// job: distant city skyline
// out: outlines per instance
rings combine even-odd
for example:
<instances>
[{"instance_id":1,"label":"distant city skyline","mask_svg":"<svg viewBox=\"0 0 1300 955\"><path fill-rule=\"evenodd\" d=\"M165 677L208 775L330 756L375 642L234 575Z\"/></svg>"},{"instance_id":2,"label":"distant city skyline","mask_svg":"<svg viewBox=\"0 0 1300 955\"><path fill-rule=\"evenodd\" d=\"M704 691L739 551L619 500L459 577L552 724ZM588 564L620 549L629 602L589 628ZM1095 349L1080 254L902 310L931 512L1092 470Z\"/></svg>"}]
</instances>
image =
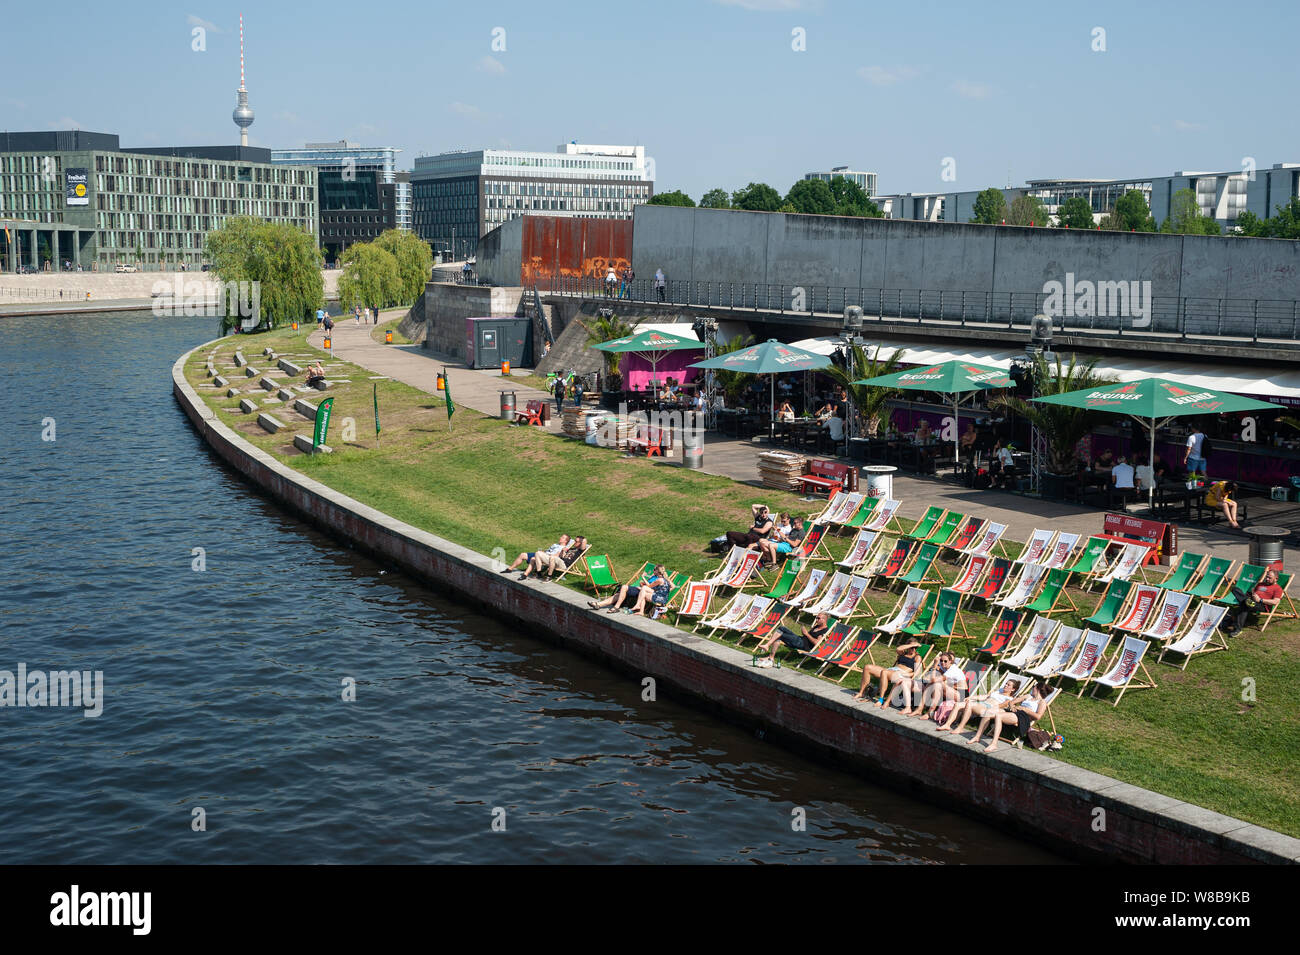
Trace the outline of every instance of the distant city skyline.
<instances>
[{"instance_id":1,"label":"distant city skyline","mask_svg":"<svg viewBox=\"0 0 1300 955\"><path fill-rule=\"evenodd\" d=\"M1294 161L1298 153L1282 96L1268 97L1269 79L1290 75L1290 44L1300 13L1287 6L1223 18L1221 8L1198 0L1169 11L1103 1L1068 10L1015 2L991 12L975 7L882 9L826 0L670 0L650 11L574 1L559 11L514 2L471 8L397 2L356 5L320 0L310 11L201 2L179 9L151 0L122 11L77 0L58 7L23 6L8 15L14 43L0 97L0 131L76 128L120 134L124 146L236 144L230 92L239 82L239 14L245 16L247 89L258 110L249 145L280 149L340 140L400 148L408 170L416 157L455 149L516 148L547 151L566 141L641 144L656 160L656 191L683 190L696 199L712 187L734 190L760 180L783 192L809 171L842 165L877 172L880 193L963 191L1045 178L1155 176L1182 170L1222 171ZM1207 68L1209 63L1249 65L1249 71ZM69 28L86 41L69 48Z\"/></svg>"}]
</instances>

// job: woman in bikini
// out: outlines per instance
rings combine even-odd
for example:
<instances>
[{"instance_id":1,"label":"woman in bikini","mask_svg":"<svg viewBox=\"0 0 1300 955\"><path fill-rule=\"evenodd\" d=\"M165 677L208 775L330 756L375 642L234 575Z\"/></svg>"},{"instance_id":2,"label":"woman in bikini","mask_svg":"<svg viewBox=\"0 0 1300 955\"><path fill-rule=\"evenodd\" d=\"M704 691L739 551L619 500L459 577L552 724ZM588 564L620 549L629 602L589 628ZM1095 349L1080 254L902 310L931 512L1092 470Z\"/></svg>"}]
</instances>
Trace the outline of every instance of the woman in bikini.
<instances>
[{"instance_id":1,"label":"woman in bikini","mask_svg":"<svg viewBox=\"0 0 1300 955\"><path fill-rule=\"evenodd\" d=\"M911 709L911 683L920 674L921 660L915 651L919 644L916 640L910 640L898 647L898 655L894 664L886 668L871 663L864 668L862 685L854 700L861 700L865 697L872 677L879 677L879 692L874 705L881 708L885 707L890 681L896 681L904 694L905 710Z\"/></svg>"}]
</instances>

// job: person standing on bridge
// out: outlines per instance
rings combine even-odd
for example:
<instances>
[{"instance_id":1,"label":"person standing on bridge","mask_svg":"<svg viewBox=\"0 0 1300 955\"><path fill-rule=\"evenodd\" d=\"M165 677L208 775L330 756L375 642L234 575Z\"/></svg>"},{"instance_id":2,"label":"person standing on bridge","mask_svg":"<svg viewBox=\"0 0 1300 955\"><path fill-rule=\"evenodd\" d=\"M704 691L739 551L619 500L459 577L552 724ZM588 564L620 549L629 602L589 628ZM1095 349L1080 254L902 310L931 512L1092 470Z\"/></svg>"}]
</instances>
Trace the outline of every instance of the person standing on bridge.
<instances>
[{"instance_id":1,"label":"person standing on bridge","mask_svg":"<svg viewBox=\"0 0 1300 955\"><path fill-rule=\"evenodd\" d=\"M662 303L665 299L666 280L662 268L656 270L654 281L658 301Z\"/></svg>"}]
</instances>

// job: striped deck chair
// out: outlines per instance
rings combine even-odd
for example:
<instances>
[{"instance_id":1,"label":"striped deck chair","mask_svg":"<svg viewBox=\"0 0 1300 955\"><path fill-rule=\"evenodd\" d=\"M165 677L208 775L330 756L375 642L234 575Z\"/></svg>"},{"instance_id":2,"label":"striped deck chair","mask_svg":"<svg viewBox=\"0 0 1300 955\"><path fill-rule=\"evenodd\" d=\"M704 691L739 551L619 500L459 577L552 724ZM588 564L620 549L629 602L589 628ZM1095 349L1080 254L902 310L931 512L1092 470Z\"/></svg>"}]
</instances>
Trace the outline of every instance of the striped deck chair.
<instances>
[{"instance_id":1,"label":"striped deck chair","mask_svg":"<svg viewBox=\"0 0 1300 955\"><path fill-rule=\"evenodd\" d=\"M891 523L902 533L902 529L896 515L902 502L892 499L884 499L874 510L871 517L864 526L865 529L880 532L885 531Z\"/></svg>"},{"instance_id":2,"label":"striped deck chair","mask_svg":"<svg viewBox=\"0 0 1300 955\"><path fill-rule=\"evenodd\" d=\"M978 599L989 605L1003 588L1010 573L1011 563L1009 559L1004 557L996 557L989 560L987 569L984 575L969 595L968 599ZM965 622L961 619L960 624L965 628ZM959 608L959 618L962 612Z\"/></svg>"},{"instance_id":3,"label":"striped deck chair","mask_svg":"<svg viewBox=\"0 0 1300 955\"><path fill-rule=\"evenodd\" d=\"M697 632L703 628L708 628L710 636L719 629L726 629L743 617L757 595L737 593L718 614L709 619L701 619L691 628Z\"/></svg>"},{"instance_id":4,"label":"striped deck chair","mask_svg":"<svg viewBox=\"0 0 1300 955\"><path fill-rule=\"evenodd\" d=\"M1069 606L1071 610L1077 613L1078 609L1066 589L1069 574L1064 568L1056 568L1048 571L1041 590L1035 599L1023 607L1024 611L1045 614L1053 612L1059 602L1063 599Z\"/></svg>"},{"instance_id":5,"label":"striped deck chair","mask_svg":"<svg viewBox=\"0 0 1300 955\"><path fill-rule=\"evenodd\" d=\"M944 508L936 506L930 506L910 532L903 536L918 540L926 540L934 532L936 527L947 512Z\"/></svg>"},{"instance_id":6,"label":"striped deck chair","mask_svg":"<svg viewBox=\"0 0 1300 955\"><path fill-rule=\"evenodd\" d=\"M808 577L802 589L794 596L787 598L784 602L793 608L798 608L815 596L828 572L818 569L810 569Z\"/></svg>"},{"instance_id":7,"label":"striped deck chair","mask_svg":"<svg viewBox=\"0 0 1300 955\"><path fill-rule=\"evenodd\" d=\"M924 633L927 638L943 639L947 639L946 652L951 646L952 640L956 637L965 638L966 634L957 628L958 624L957 612L962 596L949 588L942 588L937 599L933 616L925 628Z\"/></svg>"},{"instance_id":8,"label":"striped deck chair","mask_svg":"<svg viewBox=\"0 0 1300 955\"><path fill-rule=\"evenodd\" d=\"M680 624L684 617L703 618L708 612L712 599L713 594L712 587L706 583L692 581L687 584L680 593L680 599L674 609L676 623Z\"/></svg>"},{"instance_id":9,"label":"striped deck chair","mask_svg":"<svg viewBox=\"0 0 1300 955\"><path fill-rule=\"evenodd\" d=\"M971 652L975 654L985 654L995 658L1005 653L1020 624L1023 614L1019 611L1008 608L1004 608L994 620L983 645L975 648Z\"/></svg>"},{"instance_id":10,"label":"striped deck chair","mask_svg":"<svg viewBox=\"0 0 1300 955\"><path fill-rule=\"evenodd\" d=\"M1267 569L1265 566L1249 564L1243 562L1238 569L1235 579L1229 581L1223 588L1222 593L1212 599L1226 604L1230 610L1238 607L1239 601L1232 591L1234 587L1246 594L1250 594L1262 578Z\"/></svg>"},{"instance_id":11,"label":"striped deck chair","mask_svg":"<svg viewBox=\"0 0 1300 955\"><path fill-rule=\"evenodd\" d=\"M879 573L880 577L891 582L901 576L918 542L911 538L903 537L898 539L889 555L885 568Z\"/></svg>"},{"instance_id":12,"label":"striped deck chair","mask_svg":"<svg viewBox=\"0 0 1300 955\"><path fill-rule=\"evenodd\" d=\"M945 544L945 548L962 554L973 543L980 531L986 523L984 519L972 516L966 519L965 523L961 526L953 537Z\"/></svg>"},{"instance_id":13,"label":"striped deck chair","mask_svg":"<svg viewBox=\"0 0 1300 955\"><path fill-rule=\"evenodd\" d=\"M1014 670L1023 671L1040 660L1050 647L1054 646L1053 641L1060 625L1059 622L1040 615L1031 622L1024 640L1016 650L1003 661L1004 666Z\"/></svg>"},{"instance_id":14,"label":"striped deck chair","mask_svg":"<svg viewBox=\"0 0 1300 955\"><path fill-rule=\"evenodd\" d=\"M844 559L836 562L835 566L846 571L852 571L867 560L880 535L874 531L861 530L857 534Z\"/></svg>"},{"instance_id":15,"label":"striped deck chair","mask_svg":"<svg viewBox=\"0 0 1300 955\"><path fill-rule=\"evenodd\" d=\"M741 645L747 640L752 638L761 641L769 637L781 623L791 608L779 601L772 601L764 611L759 619L752 626L743 629L739 636L737 646ZM764 598L756 598L755 603L759 600ZM739 625L736 629L740 630Z\"/></svg>"},{"instance_id":16,"label":"striped deck chair","mask_svg":"<svg viewBox=\"0 0 1300 955\"><path fill-rule=\"evenodd\" d=\"M1139 633L1143 638L1162 645L1167 644L1173 640L1186 622L1186 613L1193 599L1190 595L1179 591L1168 591L1159 612L1152 615L1147 628Z\"/></svg>"},{"instance_id":17,"label":"striped deck chair","mask_svg":"<svg viewBox=\"0 0 1300 955\"><path fill-rule=\"evenodd\" d=\"M1078 574L1086 579L1094 575L1098 575L1105 572L1109 566L1105 558L1112 541L1104 537L1093 536L1089 538L1076 560L1067 570L1070 575Z\"/></svg>"},{"instance_id":18,"label":"striped deck chair","mask_svg":"<svg viewBox=\"0 0 1300 955\"><path fill-rule=\"evenodd\" d=\"M841 490L834 493L826 502L822 511L814 515L808 515L807 520L809 524L825 522L845 498L849 496L849 492Z\"/></svg>"},{"instance_id":19,"label":"striped deck chair","mask_svg":"<svg viewBox=\"0 0 1300 955\"><path fill-rule=\"evenodd\" d=\"M702 579L701 582L707 583L713 586L719 586L736 575L745 559L745 555L751 552L742 547L733 545L723 562L714 573ZM653 569L653 563L647 563L646 567Z\"/></svg>"},{"instance_id":20,"label":"striped deck chair","mask_svg":"<svg viewBox=\"0 0 1300 955\"><path fill-rule=\"evenodd\" d=\"M825 547L825 537L828 530L828 525L821 523L806 526L805 534L799 545L792 550L790 554L786 555L787 560L795 559L802 560L822 560L833 561L833 557Z\"/></svg>"},{"instance_id":21,"label":"striped deck chair","mask_svg":"<svg viewBox=\"0 0 1300 955\"><path fill-rule=\"evenodd\" d=\"M1083 622L1099 629L1109 628L1118 617L1127 600L1134 585L1126 580L1114 580L1108 586L1096 608L1090 616L1084 618Z\"/></svg>"},{"instance_id":22,"label":"striped deck chair","mask_svg":"<svg viewBox=\"0 0 1300 955\"><path fill-rule=\"evenodd\" d=\"M836 682L841 684L856 669L861 669L864 656L868 662L872 662L870 650L879 638L879 634L872 630L863 631L855 626L850 632L850 636L842 645L837 653L825 662L818 672L820 673L829 667L838 667L844 671Z\"/></svg>"},{"instance_id":23,"label":"striped deck chair","mask_svg":"<svg viewBox=\"0 0 1300 955\"><path fill-rule=\"evenodd\" d=\"M829 611L829 609L837 604L847 586L851 575L836 571L818 599L801 608L799 612L812 616Z\"/></svg>"},{"instance_id":24,"label":"striped deck chair","mask_svg":"<svg viewBox=\"0 0 1300 955\"><path fill-rule=\"evenodd\" d=\"M989 665L966 660L961 665L966 677L966 695L974 694L987 677L991 669Z\"/></svg>"},{"instance_id":25,"label":"striped deck chair","mask_svg":"<svg viewBox=\"0 0 1300 955\"><path fill-rule=\"evenodd\" d=\"M1023 673L1044 679L1054 676L1062 670L1074 655L1082 641L1083 629L1061 625L1053 638L1051 648L1042 661L1035 666L1024 668Z\"/></svg>"},{"instance_id":26,"label":"striped deck chair","mask_svg":"<svg viewBox=\"0 0 1300 955\"><path fill-rule=\"evenodd\" d=\"M913 622L920 611L927 597L927 593L919 588L909 587L901 597L895 607L892 617L883 623L878 621L874 629L885 634L895 635Z\"/></svg>"},{"instance_id":27,"label":"striped deck chair","mask_svg":"<svg viewBox=\"0 0 1300 955\"><path fill-rule=\"evenodd\" d=\"M1072 662L1057 675L1059 680L1071 679L1077 682L1079 686L1078 698L1082 697L1085 686L1093 677L1101 662L1110 643L1111 635L1088 629L1084 634L1079 651Z\"/></svg>"},{"instance_id":28,"label":"striped deck chair","mask_svg":"<svg viewBox=\"0 0 1300 955\"><path fill-rule=\"evenodd\" d=\"M1181 556L1178 563L1170 572L1166 579L1155 583L1158 588L1169 591L1183 591L1187 589L1205 561L1205 556L1185 551Z\"/></svg>"},{"instance_id":29,"label":"striped deck chair","mask_svg":"<svg viewBox=\"0 0 1300 955\"><path fill-rule=\"evenodd\" d=\"M941 547L946 546L967 519L966 516L950 510L930 535L925 538L926 542L932 543Z\"/></svg>"},{"instance_id":30,"label":"striped deck chair","mask_svg":"<svg viewBox=\"0 0 1300 955\"><path fill-rule=\"evenodd\" d=\"M993 559L985 555L971 555L954 580L951 586L955 590L965 596L973 594Z\"/></svg>"},{"instance_id":31,"label":"striped deck chair","mask_svg":"<svg viewBox=\"0 0 1300 955\"><path fill-rule=\"evenodd\" d=\"M826 611L829 616L846 621L864 612L858 609L863 602L868 586L868 582L865 577L851 576L838 602ZM869 602L867 602L865 613L875 615Z\"/></svg>"},{"instance_id":32,"label":"striped deck chair","mask_svg":"<svg viewBox=\"0 0 1300 955\"><path fill-rule=\"evenodd\" d=\"M1289 584L1292 578L1292 574L1278 573L1278 585L1283 591L1282 597L1274 607L1270 608L1267 614L1261 615L1260 631L1265 630L1270 622L1276 617L1284 619L1294 619L1298 616L1296 608L1289 594ZM1282 610L1284 604L1290 609Z\"/></svg>"},{"instance_id":33,"label":"striped deck chair","mask_svg":"<svg viewBox=\"0 0 1300 955\"><path fill-rule=\"evenodd\" d=\"M838 653L850 636L856 633L858 628L847 627L837 621L828 628L826 633L814 643L813 647L806 651L797 651L802 658L795 668L802 668L803 664L809 660L818 663L824 664Z\"/></svg>"},{"instance_id":34,"label":"striped deck chair","mask_svg":"<svg viewBox=\"0 0 1300 955\"><path fill-rule=\"evenodd\" d=\"M606 555L588 555L583 558L582 562L588 578L588 584L598 597L603 597L602 589L616 590L620 585L614 572L610 558Z\"/></svg>"},{"instance_id":35,"label":"striped deck chair","mask_svg":"<svg viewBox=\"0 0 1300 955\"><path fill-rule=\"evenodd\" d=\"M903 574L893 580L905 584L942 583L942 578L933 573L934 565L939 553L939 545L927 542L921 544L909 569Z\"/></svg>"},{"instance_id":36,"label":"striped deck chair","mask_svg":"<svg viewBox=\"0 0 1300 955\"><path fill-rule=\"evenodd\" d=\"M1135 542L1124 545L1123 549L1114 563L1107 572L1091 577L1089 582L1099 582L1109 585L1112 581L1119 580L1129 581L1136 572L1146 581L1145 573L1142 569L1153 546L1143 542Z\"/></svg>"},{"instance_id":37,"label":"striped deck chair","mask_svg":"<svg viewBox=\"0 0 1300 955\"><path fill-rule=\"evenodd\" d=\"M1020 555L1013 559L1013 563L1023 564L1032 563L1041 563L1050 552L1051 546L1058 534L1050 529L1036 529L1025 544Z\"/></svg>"},{"instance_id":38,"label":"striped deck chair","mask_svg":"<svg viewBox=\"0 0 1300 955\"><path fill-rule=\"evenodd\" d=\"M1163 662L1165 654L1171 652L1183 655L1184 659L1180 669L1185 669L1192 656L1202 653L1214 652L1218 650L1227 650L1228 646L1219 630L1221 624L1228 608L1205 601L1201 604L1198 613L1179 639L1163 648L1157 662Z\"/></svg>"},{"instance_id":39,"label":"striped deck chair","mask_svg":"<svg viewBox=\"0 0 1300 955\"><path fill-rule=\"evenodd\" d=\"M1007 529L1006 525L988 521L982 529L972 545L959 553L966 555L992 556L993 550L995 546L1002 548L1005 557L1005 547L1002 543L1002 537Z\"/></svg>"},{"instance_id":40,"label":"striped deck chair","mask_svg":"<svg viewBox=\"0 0 1300 955\"><path fill-rule=\"evenodd\" d=\"M1192 596L1204 599L1211 599L1221 588L1224 580L1235 565L1235 561L1229 559L1211 557L1196 584L1186 591Z\"/></svg>"},{"instance_id":41,"label":"striped deck chair","mask_svg":"<svg viewBox=\"0 0 1300 955\"><path fill-rule=\"evenodd\" d=\"M756 551L745 551L735 571L730 577L714 585L719 588L742 590L750 586L767 586L766 582L758 571L758 565L761 555Z\"/></svg>"},{"instance_id":42,"label":"striped deck chair","mask_svg":"<svg viewBox=\"0 0 1300 955\"><path fill-rule=\"evenodd\" d=\"M881 499L865 495L856 513L848 520L842 523L842 529L858 530L863 528L879 503Z\"/></svg>"},{"instance_id":43,"label":"striped deck chair","mask_svg":"<svg viewBox=\"0 0 1300 955\"><path fill-rule=\"evenodd\" d=\"M884 572L888 565L897 542L882 537L878 539L877 545L870 553L867 560L854 569L856 573L872 582Z\"/></svg>"},{"instance_id":44,"label":"striped deck chair","mask_svg":"<svg viewBox=\"0 0 1300 955\"><path fill-rule=\"evenodd\" d=\"M1042 583L1046 573L1044 565L1035 563L1025 563L1019 576L1013 584L1009 585L1004 594L998 599L993 601L993 605L1015 609L1021 608L1030 601Z\"/></svg>"},{"instance_id":45,"label":"striped deck chair","mask_svg":"<svg viewBox=\"0 0 1300 955\"><path fill-rule=\"evenodd\" d=\"M865 497L863 493L853 492L836 495L834 506L828 506L821 515L817 516L815 523L823 523L833 527L839 527L855 515Z\"/></svg>"},{"instance_id":46,"label":"striped deck chair","mask_svg":"<svg viewBox=\"0 0 1300 955\"><path fill-rule=\"evenodd\" d=\"M755 595L738 619L724 628L718 628L744 633L755 627L767 612L773 603L770 599Z\"/></svg>"},{"instance_id":47,"label":"striped deck chair","mask_svg":"<svg viewBox=\"0 0 1300 955\"><path fill-rule=\"evenodd\" d=\"M1057 536L1043 564L1050 570L1063 569L1072 555L1079 540L1080 534L1061 532Z\"/></svg>"},{"instance_id":48,"label":"striped deck chair","mask_svg":"<svg viewBox=\"0 0 1300 955\"><path fill-rule=\"evenodd\" d=\"M1104 686L1119 690L1112 704L1116 707L1127 689L1156 688L1156 684L1142 661L1149 644L1139 637L1128 636L1117 650L1110 668L1105 674L1094 678L1092 696L1096 696L1098 687ZM1147 682L1141 682L1134 680L1139 669Z\"/></svg>"},{"instance_id":49,"label":"striped deck chair","mask_svg":"<svg viewBox=\"0 0 1300 955\"><path fill-rule=\"evenodd\" d=\"M783 599L789 595L803 569L803 562L798 559L787 561L778 579L771 589L762 595L770 599Z\"/></svg>"},{"instance_id":50,"label":"striped deck chair","mask_svg":"<svg viewBox=\"0 0 1300 955\"><path fill-rule=\"evenodd\" d=\"M1156 617L1154 612L1160 601L1160 590L1153 585L1141 584L1133 587L1126 609L1110 627L1112 631L1120 632L1139 633L1149 625Z\"/></svg>"}]
</instances>

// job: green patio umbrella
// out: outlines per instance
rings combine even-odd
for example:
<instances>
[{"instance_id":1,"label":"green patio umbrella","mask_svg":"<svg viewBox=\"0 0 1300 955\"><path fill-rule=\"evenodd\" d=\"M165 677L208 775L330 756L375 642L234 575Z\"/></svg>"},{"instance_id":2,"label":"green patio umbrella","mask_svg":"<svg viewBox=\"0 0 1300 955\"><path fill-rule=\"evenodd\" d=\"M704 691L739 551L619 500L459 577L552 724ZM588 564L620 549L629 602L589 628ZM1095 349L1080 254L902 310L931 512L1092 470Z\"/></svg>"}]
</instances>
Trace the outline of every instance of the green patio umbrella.
<instances>
[{"instance_id":1,"label":"green patio umbrella","mask_svg":"<svg viewBox=\"0 0 1300 955\"><path fill-rule=\"evenodd\" d=\"M952 395L954 415L954 461L959 460L959 403L961 394L1010 387L1015 384L1006 370L959 360L951 360L941 364L898 372L869 379L854 381L853 384L911 390L930 391Z\"/></svg>"},{"instance_id":2,"label":"green patio umbrella","mask_svg":"<svg viewBox=\"0 0 1300 955\"><path fill-rule=\"evenodd\" d=\"M606 352L628 353L637 354L652 365L652 384L657 399L657 363L663 355L671 351L692 349L701 350L706 346L695 338L674 335L654 330L647 330L629 336L596 344L592 348Z\"/></svg>"},{"instance_id":3,"label":"green patio umbrella","mask_svg":"<svg viewBox=\"0 0 1300 955\"><path fill-rule=\"evenodd\" d=\"M789 372L825 368L833 363L828 357L770 339L765 342L699 362L694 363L689 367L705 369L721 369L745 373L770 375L770 419L769 438L771 437L775 411L774 400L774 382L776 374Z\"/></svg>"},{"instance_id":4,"label":"green patio umbrella","mask_svg":"<svg viewBox=\"0 0 1300 955\"><path fill-rule=\"evenodd\" d=\"M1157 428L1167 424L1174 417L1280 408L1274 404L1154 376L1134 382L1085 389L1033 399L1036 402L1129 415L1149 432L1149 462L1154 462L1154 436ZM1148 504L1152 507L1154 487L1148 489Z\"/></svg>"}]
</instances>

